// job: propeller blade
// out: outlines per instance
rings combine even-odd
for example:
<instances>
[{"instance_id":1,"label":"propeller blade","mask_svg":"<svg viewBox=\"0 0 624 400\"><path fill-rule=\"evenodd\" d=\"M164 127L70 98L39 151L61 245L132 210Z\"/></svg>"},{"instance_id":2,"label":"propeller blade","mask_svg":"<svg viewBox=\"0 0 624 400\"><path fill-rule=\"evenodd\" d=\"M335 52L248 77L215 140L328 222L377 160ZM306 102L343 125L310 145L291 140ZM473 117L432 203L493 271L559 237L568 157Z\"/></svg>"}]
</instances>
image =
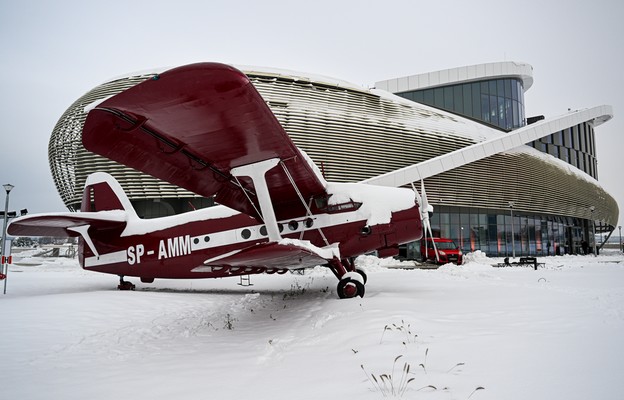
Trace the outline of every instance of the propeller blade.
<instances>
[{"instance_id":1,"label":"propeller blade","mask_svg":"<svg viewBox=\"0 0 624 400\"><path fill-rule=\"evenodd\" d=\"M421 192L420 196L422 201L421 202L421 212L422 222L424 230L425 236L425 256L428 257L428 247L426 237L427 230L429 232L433 246L436 259L439 263L439 254L434 240L429 217L429 213L433 211L433 207L429 204L425 189L424 180L421 179Z\"/></svg>"}]
</instances>

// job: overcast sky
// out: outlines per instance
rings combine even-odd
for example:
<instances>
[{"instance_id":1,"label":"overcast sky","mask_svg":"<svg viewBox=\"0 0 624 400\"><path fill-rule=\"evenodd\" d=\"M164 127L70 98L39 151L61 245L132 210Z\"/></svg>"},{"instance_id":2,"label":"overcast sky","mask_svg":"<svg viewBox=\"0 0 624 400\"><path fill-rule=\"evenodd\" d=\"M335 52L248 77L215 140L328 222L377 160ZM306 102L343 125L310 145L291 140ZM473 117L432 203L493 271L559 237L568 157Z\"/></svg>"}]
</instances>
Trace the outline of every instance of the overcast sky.
<instances>
[{"instance_id":1,"label":"overcast sky","mask_svg":"<svg viewBox=\"0 0 624 400\"><path fill-rule=\"evenodd\" d=\"M368 86L385 79L468 65L504 61L528 62L534 69L534 84L526 94L527 116L540 115L551 117L565 113L568 108L577 109L609 104L614 108L614 119L596 129L600 183L617 199L620 209L620 221L624 221L624 185L621 181L624 120L624 4L621 0L608 0L553 2L529 0L508 2L478 0L468 1L324 1L206 1L65 1L0 0L0 128L2 155L0 167L0 184L9 183L16 185L10 196L10 209L28 208L30 212L66 211L51 178L46 149L52 129L64 111L79 97L97 85L111 78L135 71L205 61L281 68L329 76Z\"/></svg>"}]
</instances>

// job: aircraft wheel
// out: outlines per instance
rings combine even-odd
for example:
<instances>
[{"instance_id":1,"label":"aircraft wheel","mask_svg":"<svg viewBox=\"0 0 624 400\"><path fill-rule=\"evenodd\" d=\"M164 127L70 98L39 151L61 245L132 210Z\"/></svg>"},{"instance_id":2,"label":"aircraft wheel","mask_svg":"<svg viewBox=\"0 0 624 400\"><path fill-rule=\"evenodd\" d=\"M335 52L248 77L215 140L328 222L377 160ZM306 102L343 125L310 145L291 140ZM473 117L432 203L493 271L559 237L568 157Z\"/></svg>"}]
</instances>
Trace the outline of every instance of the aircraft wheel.
<instances>
[{"instance_id":1,"label":"aircraft wheel","mask_svg":"<svg viewBox=\"0 0 624 400\"><path fill-rule=\"evenodd\" d=\"M356 267L355 272L356 272L360 275L361 275L363 279L363 283L366 284L367 282L367 274L361 269L357 269Z\"/></svg>"},{"instance_id":2,"label":"aircraft wheel","mask_svg":"<svg viewBox=\"0 0 624 400\"><path fill-rule=\"evenodd\" d=\"M337 290L339 298L352 298L358 296L363 297L365 292L365 288L363 284L359 281L348 278L343 278L345 279L340 280L337 286Z\"/></svg>"}]
</instances>

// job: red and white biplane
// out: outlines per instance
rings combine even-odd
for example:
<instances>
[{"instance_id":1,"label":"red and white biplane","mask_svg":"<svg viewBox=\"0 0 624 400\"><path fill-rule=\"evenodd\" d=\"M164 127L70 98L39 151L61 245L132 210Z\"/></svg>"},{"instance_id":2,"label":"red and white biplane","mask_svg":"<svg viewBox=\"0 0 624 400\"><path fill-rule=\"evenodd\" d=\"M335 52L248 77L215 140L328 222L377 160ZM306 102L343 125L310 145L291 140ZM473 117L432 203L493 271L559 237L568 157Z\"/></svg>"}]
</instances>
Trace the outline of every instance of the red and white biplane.
<instances>
[{"instance_id":1,"label":"red and white biplane","mask_svg":"<svg viewBox=\"0 0 624 400\"><path fill-rule=\"evenodd\" d=\"M139 218L118 182L110 175L100 172L90 175L86 182L80 212L31 215L16 219L8 228L9 234L19 236L80 237L80 265L86 269L120 276L120 288L134 288L123 276L134 276L149 284L156 278L212 278L263 273L282 273L289 270L322 265L329 267L339 279L337 290L340 298L364 296L366 275L355 267L353 260L359 255L375 251L382 257L398 254L398 245L420 239L423 232L417 193L413 189L382 187L359 183L328 183L308 156L296 147L247 76L231 66L213 63L199 63L171 69L92 106L84 125L82 139L85 149L206 197L213 196L220 205L172 216L154 219Z\"/></svg>"}]
</instances>

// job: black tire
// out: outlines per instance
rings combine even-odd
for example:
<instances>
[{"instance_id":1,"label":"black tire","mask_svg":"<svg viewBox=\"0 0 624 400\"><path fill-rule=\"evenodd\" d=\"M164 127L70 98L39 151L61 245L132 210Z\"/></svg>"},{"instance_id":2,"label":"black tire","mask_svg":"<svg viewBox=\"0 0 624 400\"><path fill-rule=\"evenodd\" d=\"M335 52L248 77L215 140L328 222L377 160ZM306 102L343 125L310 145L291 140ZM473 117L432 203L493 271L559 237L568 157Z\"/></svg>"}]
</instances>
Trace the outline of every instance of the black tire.
<instances>
[{"instance_id":1,"label":"black tire","mask_svg":"<svg viewBox=\"0 0 624 400\"><path fill-rule=\"evenodd\" d=\"M364 297L365 291L365 286L360 282L349 278L345 278L340 280L337 286L338 297L342 299L347 298L360 297ZM352 291L355 289L354 294Z\"/></svg>"},{"instance_id":2,"label":"black tire","mask_svg":"<svg viewBox=\"0 0 624 400\"><path fill-rule=\"evenodd\" d=\"M356 267L355 272L356 272L361 275L363 279L363 283L366 284L367 282L367 274L361 269L357 269Z\"/></svg>"}]
</instances>

